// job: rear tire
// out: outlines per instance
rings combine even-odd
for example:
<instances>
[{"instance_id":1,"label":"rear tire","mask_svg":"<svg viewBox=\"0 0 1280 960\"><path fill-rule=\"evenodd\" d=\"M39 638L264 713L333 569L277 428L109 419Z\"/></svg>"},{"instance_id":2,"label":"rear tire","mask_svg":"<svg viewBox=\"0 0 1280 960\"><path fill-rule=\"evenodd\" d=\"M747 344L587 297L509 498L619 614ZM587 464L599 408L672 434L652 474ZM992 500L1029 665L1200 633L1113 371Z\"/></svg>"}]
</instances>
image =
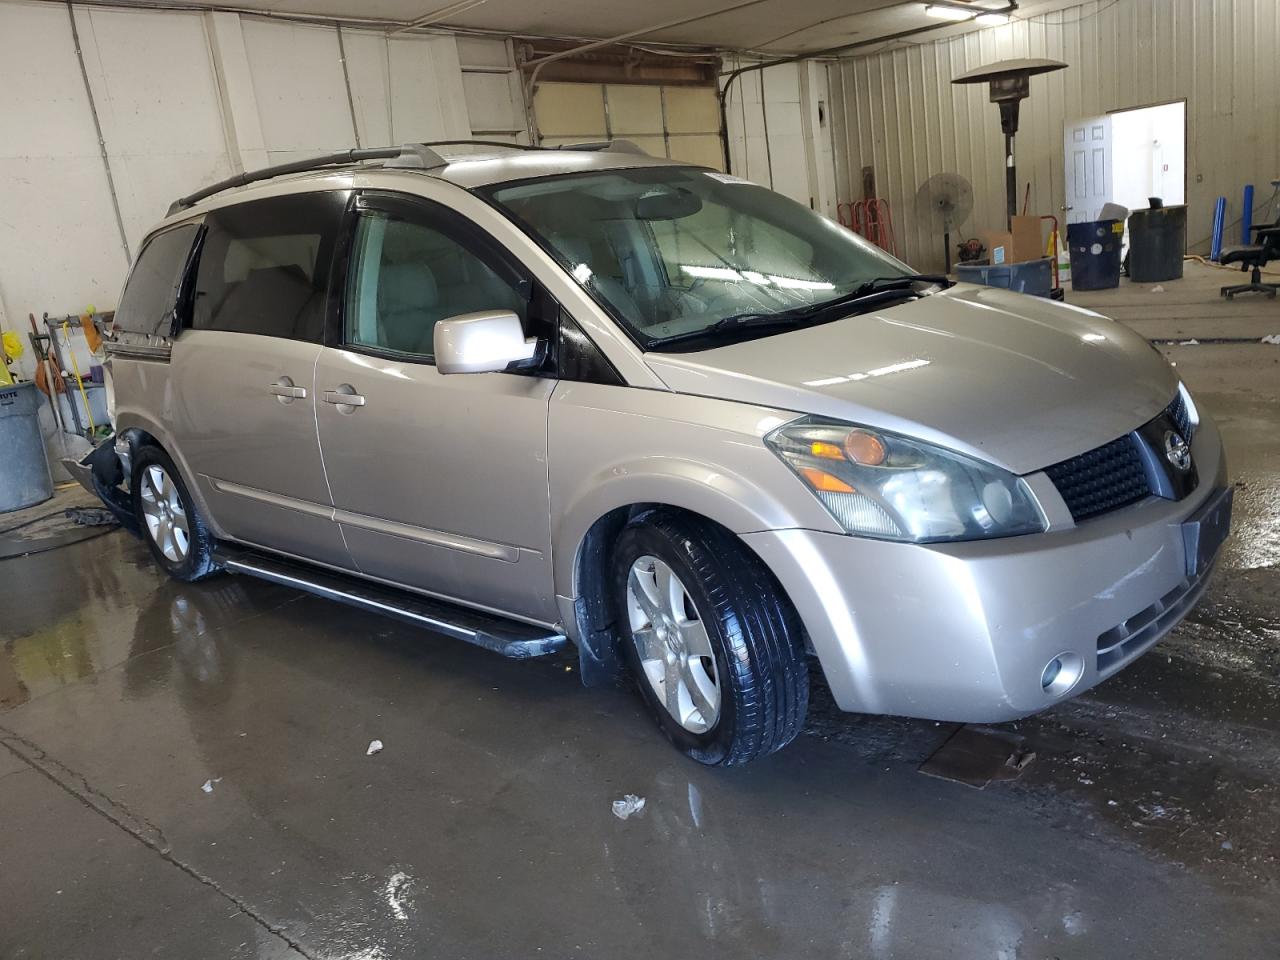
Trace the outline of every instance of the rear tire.
<instances>
[{"instance_id":1,"label":"rear tire","mask_svg":"<svg viewBox=\"0 0 1280 960\"><path fill-rule=\"evenodd\" d=\"M210 576L219 570L213 559L214 540L200 515L174 463L164 450L154 445L145 445L135 452L131 485L135 511L142 535L157 562L172 578L185 582L194 582Z\"/></svg>"},{"instance_id":2,"label":"rear tire","mask_svg":"<svg viewBox=\"0 0 1280 960\"><path fill-rule=\"evenodd\" d=\"M622 654L656 723L677 748L705 765L741 765L790 744L803 727L808 705L809 679L799 617L764 564L727 530L700 518L655 510L634 520L620 532L612 555L611 588Z\"/></svg>"}]
</instances>

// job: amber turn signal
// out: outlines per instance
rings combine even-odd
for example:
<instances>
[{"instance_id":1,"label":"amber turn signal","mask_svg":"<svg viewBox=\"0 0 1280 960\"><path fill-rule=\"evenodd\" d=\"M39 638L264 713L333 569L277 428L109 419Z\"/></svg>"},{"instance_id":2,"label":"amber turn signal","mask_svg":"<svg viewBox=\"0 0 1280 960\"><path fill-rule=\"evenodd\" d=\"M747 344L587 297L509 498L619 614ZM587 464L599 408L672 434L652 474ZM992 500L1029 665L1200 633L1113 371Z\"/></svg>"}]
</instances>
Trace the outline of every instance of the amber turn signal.
<instances>
[{"instance_id":1,"label":"amber turn signal","mask_svg":"<svg viewBox=\"0 0 1280 960\"><path fill-rule=\"evenodd\" d=\"M827 459L841 461L845 460L845 454L841 447L835 444L824 441L812 441L810 445L810 453L814 458Z\"/></svg>"},{"instance_id":2,"label":"amber turn signal","mask_svg":"<svg viewBox=\"0 0 1280 960\"><path fill-rule=\"evenodd\" d=\"M800 473L815 491L833 493L855 493L856 491L853 487L829 473L820 469L813 467L804 466L799 468Z\"/></svg>"}]
</instances>

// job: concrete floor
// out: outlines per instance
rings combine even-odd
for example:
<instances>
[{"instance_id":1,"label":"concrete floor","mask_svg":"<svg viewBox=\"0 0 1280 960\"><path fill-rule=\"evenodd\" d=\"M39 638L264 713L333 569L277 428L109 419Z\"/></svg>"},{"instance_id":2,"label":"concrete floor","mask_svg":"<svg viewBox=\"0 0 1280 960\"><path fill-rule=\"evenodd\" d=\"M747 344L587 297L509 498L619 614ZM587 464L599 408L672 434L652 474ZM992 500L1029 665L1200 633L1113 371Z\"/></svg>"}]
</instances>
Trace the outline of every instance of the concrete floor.
<instances>
[{"instance_id":1,"label":"concrete floor","mask_svg":"<svg viewBox=\"0 0 1280 960\"><path fill-rule=\"evenodd\" d=\"M1211 269L1155 294L1140 288L1070 298L1126 316L1148 336L1179 340L1231 327L1255 341L1164 347L1225 433L1238 490L1235 534L1208 597L1181 628L1131 668L1082 698L1015 726L1038 755L1020 779L979 790L921 775L916 768L955 728L939 724L838 714L819 687L807 734L781 754L742 770L707 770L668 748L627 690L583 690L570 661L518 663L266 583L228 576L191 587L164 579L141 544L121 532L0 566L0 957L307 957L322 960L573 957L1109 958L1275 957L1280 915L1280 347L1255 342L1280 328L1280 304L1253 301L1223 319L1209 289L1227 280ZM628 792L648 798L642 816L621 822L609 803Z\"/></svg>"}]
</instances>

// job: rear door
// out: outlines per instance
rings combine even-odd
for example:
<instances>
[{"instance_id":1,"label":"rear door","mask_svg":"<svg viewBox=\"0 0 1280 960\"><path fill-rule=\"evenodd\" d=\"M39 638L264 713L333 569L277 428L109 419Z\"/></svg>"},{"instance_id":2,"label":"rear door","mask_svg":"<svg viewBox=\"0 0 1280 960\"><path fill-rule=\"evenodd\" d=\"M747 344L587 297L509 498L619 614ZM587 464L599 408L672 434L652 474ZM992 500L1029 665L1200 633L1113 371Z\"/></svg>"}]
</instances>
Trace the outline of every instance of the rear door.
<instances>
[{"instance_id":1,"label":"rear door","mask_svg":"<svg viewBox=\"0 0 1280 960\"><path fill-rule=\"evenodd\" d=\"M316 432L314 375L325 326L331 266L349 192L325 191L256 200L212 211L205 219L206 231L197 274L191 325L175 342L172 355L174 389L169 412L174 435L218 526L233 539L332 565L350 567L350 558L333 514Z\"/></svg>"},{"instance_id":2,"label":"rear door","mask_svg":"<svg viewBox=\"0 0 1280 960\"><path fill-rule=\"evenodd\" d=\"M325 466L339 523L360 572L435 595L545 623L558 620L551 575L547 449L548 402L556 380L533 373L440 374L434 363L433 331L437 321L476 310L503 309L518 313L528 334L547 335L549 307L532 278L493 240L456 212L429 201L388 194L362 196L352 216L350 264L341 321L335 322L335 345L322 351L316 372L317 416Z\"/></svg>"}]
</instances>

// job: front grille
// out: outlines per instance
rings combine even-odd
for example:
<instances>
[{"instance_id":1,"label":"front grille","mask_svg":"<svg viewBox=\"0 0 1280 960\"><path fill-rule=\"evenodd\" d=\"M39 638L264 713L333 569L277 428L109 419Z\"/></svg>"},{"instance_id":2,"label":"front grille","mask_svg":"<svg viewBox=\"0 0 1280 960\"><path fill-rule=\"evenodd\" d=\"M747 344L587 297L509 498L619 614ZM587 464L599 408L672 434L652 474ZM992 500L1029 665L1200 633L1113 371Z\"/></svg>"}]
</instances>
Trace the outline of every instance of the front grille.
<instances>
[{"instance_id":1,"label":"front grille","mask_svg":"<svg viewBox=\"0 0 1280 960\"><path fill-rule=\"evenodd\" d=\"M1184 580L1154 603L1097 637L1097 669L1100 674L1106 674L1144 651L1180 622L1199 599L1207 586L1211 568L1207 568L1197 576Z\"/></svg>"},{"instance_id":2,"label":"front grille","mask_svg":"<svg viewBox=\"0 0 1280 960\"><path fill-rule=\"evenodd\" d=\"M1047 468L1045 472L1061 494L1074 520L1079 522L1136 502L1152 493L1134 435L1127 435L1100 447Z\"/></svg>"},{"instance_id":3,"label":"front grille","mask_svg":"<svg viewBox=\"0 0 1280 960\"><path fill-rule=\"evenodd\" d=\"M1180 434L1188 443L1192 442L1195 427L1191 420L1189 409L1180 389L1166 411L1174 421Z\"/></svg>"},{"instance_id":4,"label":"front grille","mask_svg":"<svg viewBox=\"0 0 1280 960\"><path fill-rule=\"evenodd\" d=\"M1142 453L1148 443L1141 438L1150 423L1139 430L1080 455L1047 468L1045 472L1061 494L1074 520L1079 522L1137 502L1153 494L1176 498L1173 491L1154 489L1145 467ZM1163 412L1152 424L1166 416L1190 444L1195 430L1186 401L1180 390Z\"/></svg>"}]
</instances>

